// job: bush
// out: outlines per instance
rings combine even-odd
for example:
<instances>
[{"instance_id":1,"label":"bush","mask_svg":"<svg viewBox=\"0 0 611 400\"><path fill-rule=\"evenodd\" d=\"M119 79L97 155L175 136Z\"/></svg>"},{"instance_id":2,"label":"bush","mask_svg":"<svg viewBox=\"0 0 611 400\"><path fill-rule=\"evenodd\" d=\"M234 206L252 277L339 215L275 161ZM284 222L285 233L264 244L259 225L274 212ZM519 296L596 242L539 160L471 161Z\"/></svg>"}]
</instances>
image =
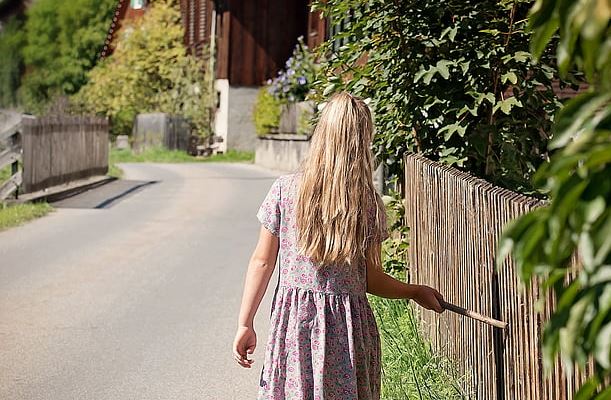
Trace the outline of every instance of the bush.
<instances>
[{"instance_id":1,"label":"bush","mask_svg":"<svg viewBox=\"0 0 611 400\"><path fill-rule=\"evenodd\" d=\"M138 113L159 112L184 116L191 122L199 134L208 135L211 131L210 121L213 102L211 79L202 60L188 54L183 42L183 30L180 20L180 13L174 1L168 0L161 0L153 3L144 16L132 25L128 25L119 32L116 48L113 54L89 72L89 81L73 99L84 111L106 115L111 119L113 134L131 134L133 119Z\"/></svg>"},{"instance_id":2,"label":"bush","mask_svg":"<svg viewBox=\"0 0 611 400\"><path fill-rule=\"evenodd\" d=\"M407 151L420 153L428 157L466 170L503 187L527 191L532 189L529 180L538 165L544 161L553 112L560 106L553 92L551 82L558 78L551 51L546 51L537 65L529 52L529 35L526 31L526 18L531 1L517 0L449 1L423 0L396 1L376 0L368 1L366 8L360 0L318 0L313 6L333 21L332 38L320 47L328 62L323 64L316 89L318 98L322 99L335 91L346 90L365 98L372 98L371 104L376 114L377 133L374 145L377 156L389 166L391 174L402 175L402 156Z\"/></svg>"},{"instance_id":3,"label":"bush","mask_svg":"<svg viewBox=\"0 0 611 400\"><path fill-rule=\"evenodd\" d=\"M7 55L0 58L0 108L5 108L17 106L17 92L20 84L21 76L23 69L23 58L21 54L21 49L25 43L25 36L23 30L23 22L18 18L12 17L6 24L0 34L0 54Z\"/></svg>"},{"instance_id":4,"label":"bush","mask_svg":"<svg viewBox=\"0 0 611 400\"><path fill-rule=\"evenodd\" d=\"M282 102L275 98L269 91L267 87L264 87L259 90L253 112L253 116L255 125L256 133L259 135L263 135L277 132L280 120L281 108Z\"/></svg>"},{"instance_id":5,"label":"bush","mask_svg":"<svg viewBox=\"0 0 611 400\"><path fill-rule=\"evenodd\" d=\"M20 100L24 105L27 111L36 113L44 111L47 105L55 96L74 94L87 82L86 73L97 63L116 5L116 0L38 0L29 7L25 27L26 43L22 50L27 71L23 78L22 85L19 91Z\"/></svg>"}]
</instances>

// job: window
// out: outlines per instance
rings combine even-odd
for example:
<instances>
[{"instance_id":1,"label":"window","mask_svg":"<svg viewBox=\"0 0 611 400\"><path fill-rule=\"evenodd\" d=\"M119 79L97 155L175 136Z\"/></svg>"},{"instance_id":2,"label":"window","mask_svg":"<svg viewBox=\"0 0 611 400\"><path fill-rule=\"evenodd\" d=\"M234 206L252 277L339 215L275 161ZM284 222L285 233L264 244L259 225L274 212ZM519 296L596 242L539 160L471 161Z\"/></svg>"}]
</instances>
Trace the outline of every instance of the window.
<instances>
[{"instance_id":1,"label":"window","mask_svg":"<svg viewBox=\"0 0 611 400\"><path fill-rule=\"evenodd\" d=\"M135 9L143 9L145 6L146 1L144 0L130 0L130 8Z\"/></svg>"}]
</instances>

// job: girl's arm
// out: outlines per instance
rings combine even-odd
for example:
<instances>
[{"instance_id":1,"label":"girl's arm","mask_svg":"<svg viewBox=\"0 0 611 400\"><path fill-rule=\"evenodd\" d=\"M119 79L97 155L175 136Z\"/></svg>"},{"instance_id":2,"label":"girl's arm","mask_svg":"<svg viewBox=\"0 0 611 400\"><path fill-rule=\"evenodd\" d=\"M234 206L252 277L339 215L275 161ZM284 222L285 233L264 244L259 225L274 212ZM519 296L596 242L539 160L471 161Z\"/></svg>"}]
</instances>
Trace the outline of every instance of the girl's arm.
<instances>
[{"instance_id":1,"label":"girl's arm","mask_svg":"<svg viewBox=\"0 0 611 400\"><path fill-rule=\"evenodd\" d=\"M255 249L250 259L246 275L243 294L239 316L237 330L233 345L233 351L234 359L243 367L249 368L253 361L247 358L247 354L252 354L256 346L256 335L253 325L254 318L265 292L274 269L279 248L279 239L262 225L260 231L259 239Z\"/></svg>"},{"instance_id":2,"label":"girl's arm","mask_svg":"<svg viewBox=\"0 0 611 400\"><path fill-rule=\"evenodd\" d=\"M241 327L253 327L253 320L262 299L265 293L270 279L274 269L279 248L279 239L263 226L261 226L259 239L256 247L251 257L247 270L238 324Z\"/></svg>"},{"instance_id":3,"label":"girl's arm","mask_svg":"<svg viewBox=\"0 0 611 400\"><path fill-rule=\"evenodd\" d=\"M425 308L441 313L445 310L438 302L444 298L438 291L428 286L409 284L400 281L390 276L383 271L381 265L381 260L378 260L377 265L371 265L371 263L367 263L367 292L381 297L399 299L397 298L412 299ZM381 254L381 243L376 243L376 254Z\"/></svg>"}]
</instances>

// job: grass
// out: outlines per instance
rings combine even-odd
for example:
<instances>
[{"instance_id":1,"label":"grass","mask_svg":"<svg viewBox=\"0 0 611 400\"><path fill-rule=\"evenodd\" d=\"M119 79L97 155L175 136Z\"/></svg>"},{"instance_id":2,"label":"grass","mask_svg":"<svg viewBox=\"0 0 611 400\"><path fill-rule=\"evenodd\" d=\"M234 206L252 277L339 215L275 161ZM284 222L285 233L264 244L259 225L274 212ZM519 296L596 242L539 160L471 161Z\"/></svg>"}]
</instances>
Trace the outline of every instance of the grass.
<instances>
[{"instance_id":1,"label":"grass","mask_svg":"<svg viewBox=\"0 0 611 400\"><path fill-rule=\"evenodd\" d=\"M123 170L116 164L121 163L137 163L141 162L158 163L176 163L199 162L237 162L250 163L254 162L254 153L234 150L230 150L223 154L217 154L206 157L195 157L190 155L183 151L173 150L169 150L161 148L151 148L139 153L134 153L131 149L119 150L113 148L110 153L109 162L109 171L107 175L118 178L123 178Z\"/></svg>"},{"instance_id":2,"label":"grass","mask_svg":"<svg viewBox=\"0 0 611 400\"><path fill-rule=\"evenodd\" d=\"M4 203L0 203L0 231L16 226L20 225L26 222L43 216L49 213L53 209L48 203L29 203L10 205Z\"/></svg>"},{"instance_id":3,"label":"grass","mask_svg":"<svg viewBox=\"0 0 611 400\"><path fill-rule=\"evenodd\" d=\"M11 167L12 166L8 165L3 168L0 169L0 184L7 180L11 175Z\"/></svg>"},{"instance_id":4,"label":"grass","mask_svg":"<svg viewBox=\"0 0 611 400\"><path fill-rule=\"evenodd\" d=\"M124 171L117 165L113 163L114 164L109 164L109 169L107 175L119 179L123 177Z\"/></svg>"},{"instance_id":5,"label":"grass","mask_svg":"<svg viewBox=\"0 0 611 400\"><path fill-rule=\"evenodd\" d=\"M254 162L254 152L245 152L234 150L230 150L223 154L218 154L206 157L193 157L183 151L173 150L168 150L161 148L151 148L139 153L135 153L129 149L123 150L112 149L110 155L110 164L134 162L147 162L170 163L199 162Z\"/></svg>"},{"instance_id":6,"label":"grass","mask_svg":"<svg viewBox=\"0 0 611 400\"><path fill-rule=\"evenodd\" d=\"M392 400L403 399L424 399L428 400L439 399L447 400L468 398L461 388L461 378L457 376L455 369L449 360L441 356L435 354L430 344L425 338L422 333L417 313L407 301L381 298L370 295L369 300L376 317L382 343L382 399Z\"/></svg>"}]
</instances>

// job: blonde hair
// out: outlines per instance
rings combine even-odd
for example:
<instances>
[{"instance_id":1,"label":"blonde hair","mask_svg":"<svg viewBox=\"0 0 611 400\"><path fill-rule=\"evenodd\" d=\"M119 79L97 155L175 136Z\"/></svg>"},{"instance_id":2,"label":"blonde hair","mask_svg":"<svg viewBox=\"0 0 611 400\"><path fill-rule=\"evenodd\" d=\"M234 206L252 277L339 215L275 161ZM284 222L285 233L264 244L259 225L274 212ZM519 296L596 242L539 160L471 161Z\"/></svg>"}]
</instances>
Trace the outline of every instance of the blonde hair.
<instances>
[{"instance_id":1,"label":"blonde hair","mask_svg":"<svg viewBox=\"0 0 611 400\"><path fill-rule=\"evenodd\" d=\"M309 154L300 168L302 172L296 207L297 241L300 252L322 266L332 264L351 264L365 261L378 266L380 255L379 244L381 232L380 210L381 206L374 188L372 175L373 165L373 155L370 147L373 136L373 120L369 109L364 100L343 92L333 96L324 107L313 133ZM375 218L371 218L369 212L374 210Z\"/></svg>"}]
</instances>

